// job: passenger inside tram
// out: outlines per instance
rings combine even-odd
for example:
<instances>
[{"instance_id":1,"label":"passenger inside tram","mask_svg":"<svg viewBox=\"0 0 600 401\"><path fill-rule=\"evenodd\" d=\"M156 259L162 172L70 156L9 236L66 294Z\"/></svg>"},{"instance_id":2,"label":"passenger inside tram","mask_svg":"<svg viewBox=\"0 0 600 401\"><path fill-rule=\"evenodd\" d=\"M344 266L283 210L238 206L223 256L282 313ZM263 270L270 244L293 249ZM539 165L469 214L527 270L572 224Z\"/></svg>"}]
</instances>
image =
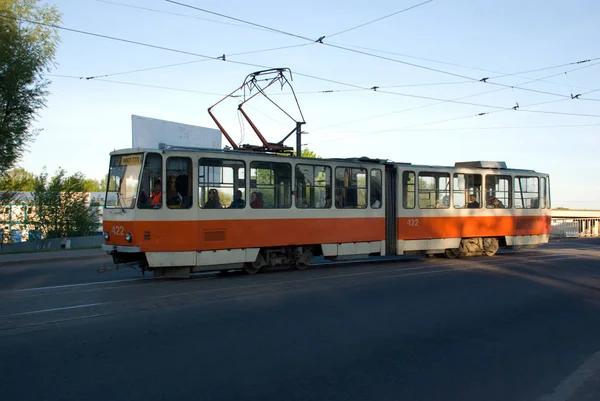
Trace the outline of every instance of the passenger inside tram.
<instances>
[{"instance_id":1,"label":"passenger inside tram","mask_svg":"<svg viewBox=\"0 0 600 401\"><path fill-rule=\"evenodd\" d=\"M168 178L167 201L167 205L172 208L181 207L182 201L182 195L178 191L176 187L176 176L169 176Z\"/></svg>"},{"instance_id":2,"label":"passenger inside tram","mask_svg":"<svg viewBox=\"0 0 600 401\"><path fill-rule=\"evenodd\" d=\"M477 203L477 198L475 194L471 194L470 197L470 201L467 206L467 208L480 208L480 205L478 201Z\"/></svg>"},{"instance_id":3,"label":"passenger inside tram","mask_svg":"<svg viewBox=\"0 0 600 401\"><path fill-rule=\"evenodd\" d=\"M229 208L244 208L245 206L245 200L243 199L243 195L242 191L238 189L238 190L235 191L234 199L230 205Z\"/></svg>"},{"instance_id":4,"label":"passenger inside tram","mask_svg":"<svg viewBox=\"0 0 600 401\"><path fill-rule=\"evenodd\" d=\"M264 206L263 197L261 192L252 192L251 195L251 199L250 206L253 208L263 208Z\"/></svg>"},{"instance_id":5,"label":"passenger inside tram","mask_svg":"<svg viewBox=\"0 0 600 401\"><path fill-rule=\"evenodd\" d=\"M488 200L488 207L491 208L504 208L504 206L496 197L492 196L490 196Z\"/></svg>"},{"instance_id":6,"label":"passenger inside tram","mask_svg":"<svg viewBox=\"0 0 600 401\"><path fill-rule=\"evenodd\" d=\"M222 208L219 197L219 195L217 190L213 188L209 190L208 195L208 199L204 206L205 209L217 209Z\"/></svg>"}]
</instances>

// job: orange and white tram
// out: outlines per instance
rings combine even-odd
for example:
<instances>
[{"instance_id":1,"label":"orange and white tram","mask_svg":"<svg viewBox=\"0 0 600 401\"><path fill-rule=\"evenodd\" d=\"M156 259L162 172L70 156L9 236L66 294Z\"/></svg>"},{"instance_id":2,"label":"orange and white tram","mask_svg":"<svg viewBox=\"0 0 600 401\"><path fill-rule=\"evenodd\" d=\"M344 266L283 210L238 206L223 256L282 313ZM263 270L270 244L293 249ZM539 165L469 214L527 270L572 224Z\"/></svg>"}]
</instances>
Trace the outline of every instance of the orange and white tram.
<instances>
[{"instance_id":1,"label":"orange and white tram","mask_svg":"<svg viewBox=\"0 0 600 401\"><path fill-rule=\"evenodd\" d=\"M304 268L317 256L333 259L381 255L442 254L450 258L469 255L494 255L500 247L521 248L548 243L550 230L550 196L548 175L529 170L510 169L502 162L474 162L456 163L454 167L415 165L368 158L344 159L307 159L236 150L203 149L163 146L159 149L123 149L111 153L108 187L103 217L104 248L112 254L114 263L135 264L160 276L183 276L199 271L241 269L251 274L269 266L288 265Z\"/></svg>"}]
</instances>

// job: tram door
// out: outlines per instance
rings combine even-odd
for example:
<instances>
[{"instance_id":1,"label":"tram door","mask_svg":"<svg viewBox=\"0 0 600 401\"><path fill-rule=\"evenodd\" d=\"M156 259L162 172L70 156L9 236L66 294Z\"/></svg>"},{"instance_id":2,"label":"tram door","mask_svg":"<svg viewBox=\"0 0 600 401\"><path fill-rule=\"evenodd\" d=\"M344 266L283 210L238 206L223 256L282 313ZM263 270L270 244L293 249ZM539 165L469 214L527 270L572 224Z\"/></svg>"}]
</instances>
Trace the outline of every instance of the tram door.
<instances>
[{"instance_id":1,"label":"tram door","mask_svg":"<svg viewBox=\"0 0 600 401\"><path fill-rule=\"evenodd\" d=\"M396 209L397 193L397 168L393 165L385 165L385 217L386 223L385 227L386 237L386 250L385 248L386 255L396 255L397 235L396 229L397 223L397 213Z\"/></svg>"}]
</instances>

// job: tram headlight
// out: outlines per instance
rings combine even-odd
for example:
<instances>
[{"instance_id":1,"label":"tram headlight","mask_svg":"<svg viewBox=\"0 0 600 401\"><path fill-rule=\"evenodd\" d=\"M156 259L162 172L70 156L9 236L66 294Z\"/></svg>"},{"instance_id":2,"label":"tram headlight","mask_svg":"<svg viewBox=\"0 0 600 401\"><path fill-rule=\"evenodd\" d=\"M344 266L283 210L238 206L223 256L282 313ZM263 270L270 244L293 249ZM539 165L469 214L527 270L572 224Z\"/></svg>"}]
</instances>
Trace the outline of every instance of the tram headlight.
<instances>
[{"instance_id":1,"label":"tram headlight","mask_svg":"<svg viewBox=\"0 0 600 401\"><path fill-rule=\"evenodd\" d=\"M127 232L129 233L126 233L125 238L127 242L131 242L132 238L132 237L131 233Z\"/></svg>"},{"instance_id":2,"label":"tram headlight","mask_svg":"<svg viewBox=\"0 0 600 401\"><path fill-rule=\"evenodd\" d=\"M109 233L108 232L104 232L103 234L104 240L108 241L110 237Z\"/></svg>"}]
</instances>

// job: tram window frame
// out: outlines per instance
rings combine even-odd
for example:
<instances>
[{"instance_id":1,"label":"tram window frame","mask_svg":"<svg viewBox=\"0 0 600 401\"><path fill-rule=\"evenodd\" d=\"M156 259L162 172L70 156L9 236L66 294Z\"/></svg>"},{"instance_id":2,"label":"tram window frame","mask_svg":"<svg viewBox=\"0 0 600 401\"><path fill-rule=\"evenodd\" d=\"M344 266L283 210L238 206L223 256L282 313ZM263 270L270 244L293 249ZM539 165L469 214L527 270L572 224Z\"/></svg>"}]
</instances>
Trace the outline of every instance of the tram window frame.
<instances>
[{"instance_id":1,"label":"tram window frame","mask_svg":"<svg viewBox=\"0 0 600 401\"><path fill-rule=\"evenodd\" d=\"M331 208L332 170L330 166L313 164L299 163L295 165L295 175L294 179L295 183L295 200L296 208L303 209L327 209ZM324 172L324 178L322 175Z\"/></svg>"},{"instance_id":2,"label":"tram window frame","mask_svg":"<svg viewBox=\"0 0 600 401\"><path fill-rule=\"evenodd\" d=\"M551 209L551 202L550 183L550 177L548 176L546 176L546 207L547 209Z\"/></svg>"},{"instance_id":3,"label":"tram window frame","mask_svg":"<svg viewBox=\"0 0 600 401\"><path fill-rule=\"evenodd\" d=\"M382 182L383 174L381 169L375 168L370 170L369 193L369 204L372 209L381 209L383 205L383 199Z\"/></svg>"},{"instance_id":4,"label":"tram window frame","mask_svg":"<svg viewBox=\"0 0 600 401\"><path fill-rule=\"evenodd\" d=\"M193 198L192 173L193 169L192 160L190 157L182 156L171 156L166 159L166 204L168 208L174 210L178 209L183 210L192 208L193 203ZM171 164L175 162L184 162L184 166L176 166L177 168ZM171 172L177 172L173 179L171 180L172 175ZM184 172L186 174L176 174Z\"/></svg>"},{"instance_id":5,"label":"tram window frame","mask_svg":"<svg viewBox=\"0 0 600 401\"><path fill-rule=\"evenodd\" d=\"M483 177L481 174L461 173L453 173L452 194L452 199L454 208L469 208L470 200L470 196L474 194L476 196L476 200L479 204L479 208L483 208L483 201L481 196L481 192L483 181ZM462 187L459 176L463 176ZM459 195L459 202L457 202L457 195Z\"/></svg>"},{"instance_id":6,"label":"tram window frame","mask_svg":"<svg viewBox=\"0 0 600 401\"><path fill-rule=\"evenodd\" d=\"M547 198L546 191L546 177L539 177L539 190L540 192L539 197L540 201L539 206L540 209L545 209L546 207L546 202Z\"/></svg>"},{"instance_id":7,"label":"tram window frame","mask_svg":"<svg viewBox=\"0 0 600 401\"><path fill-rule=\"evenodd\" d=\"M353 167L337 166L335 169L335 207L338 209L367 209L368 182L369 180L367 168ZM359 178L360 175L364 176L364 184L360 185Z\"/></svg>"},{"instance_id":8,"label":"tram window frame","mask_svg":"<svg viewBox=\"0 0 600 401\"><path fill-rule=\"evenodd\" d=\"M251 209L288 209L292 207L292 166L290 163L255 160L250 163L250 187L251 199L254 193L255 200L251 200L250 205ZM264 172L269 172L267 177Z\"/></svg>"},{"instance_id":9,"label":"tram window frame","mask_svg":"<svg viewBox=\"0 0 600 401\"><path fill-rule=\"evenodd\" d=\"M529 176L519 175L514 177L514 207L517 209L536 209L540 208L540 181L538 176ZM525 181L525 190L523 190L523 181ZM530 187L532 184L534 188Z\"/></svg>"},{"instance_id":10,"label":"tram window frame","mask_svg":"<svg viewBox=\"0 0 600 401\"><path fill-rule=\"evenodd\" d=\"M203 157L198 160L198 204L201 209L208 210L239 209L245 208L247 204L246 199L246 184L247 186L246 162L238 159ZM213 206L214 202L209 205L209 196L213 193L213 189L217 191L218 201L220 207L207 207ZM239 203L234 206L235 197L236 191L241 191L242 195L243 206L241 208ZM208 181L204 178L208 176Z\"/></svg>"},{"instance_id":11,"label":"tram window frame","mask_svg":"<svg viewBox=\"0 0 600 401\"><path fill-rule=\"evenodd\" d=\"M161 154L154 152L150 152L145 155L143 168L141 173L141 177L139 185L139 194L137 202L137 209L149 209L154 210L161 209L164 203L164 191L165 185L163 177L163 158ZM160 180L160 189L159 194L154 189L157 180ZM152 199L157 195L161 195L158 203L152 203ZM158 163L152 163L152 166L149 166L151 158L158 158Z\"/></svg>"},{"instance_id":12,"label":"tram window frame","mask_svg":"<svg viewBox=\"0 0 600 401\"><path fill-rule=\"evenodd\" d=\"M414 209L416 204L416 175L414 171L403 171L402 179L403 197L403 209Z\"/></svg>"},{"instance_id":13,"label":"tram window frame","mask_svg":"<svg viewBox=\"0 0 600 401\"><path fill-rule=\"evenodd\" d=\"M450 208L451 180L450 173L444 172L435 172L426 171L422 172L419 172L418 177L418 185L417 185L419 209L446 209ZM422 189L422 182L425 183L422 178L433 179L433 188L426 188ZM446 179L446 189L440 189L441 179ZM431 199L431 194L434 194L434 200ZM426 198L421 195L427 195ZM428 186L432 186L431 182Z\"/></svg>"},{"instance_id":14,"label":"tram window frame","mask_svg":"<svg viewBox=\"0 0 600 401\"><path fill-rule=\"evenodd\" d=\"M501 174L488 174L485 178L485 196L486 208L498 208L509 209L513 207L513 181L512 176ZM493 204L489 199L496 198L500 202L498 207ZM508 188L504 185L500 185L500 180L507 184ZM493 178L494 182L490 183Z\"/></svg>"}]
</instances>

